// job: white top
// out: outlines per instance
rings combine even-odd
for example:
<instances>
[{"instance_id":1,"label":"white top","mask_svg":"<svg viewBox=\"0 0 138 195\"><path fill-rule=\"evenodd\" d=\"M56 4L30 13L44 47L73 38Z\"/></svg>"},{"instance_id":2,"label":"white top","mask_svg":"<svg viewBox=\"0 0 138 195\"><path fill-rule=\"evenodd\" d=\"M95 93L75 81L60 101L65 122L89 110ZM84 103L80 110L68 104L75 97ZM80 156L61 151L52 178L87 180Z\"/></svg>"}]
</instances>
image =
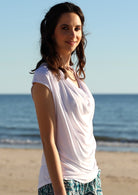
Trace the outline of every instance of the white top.
<instances>
[{"instance_id":1,"label":"white top","mask_svg":"<svg viewBox=\"0 0 138 195\"><path fill-rule=\"evenodd\" d=\"M68 78L64 80L64 72L60 71L61 75L61 79L58 81L57 79L47 67L44 62L35 72L33 80L33 84L35 82L40 83L48 87L52 93L54 101L56 114L56 121L57 135L56 140L57 148L59 153L63 175L63 179L67 179L68 180L73 179L83 183L89 182L96 178L98 172L98 168L95 157L96 144L95 139L93 133L93 126L92 121L94 114L95 103L91 93L88 88L84 82L78 79L79 88ZM42 158L42 162L40 170L38 188L39 188L51 182L48 171L44 155L43 152Z\"/></svg>"}]
</instances>

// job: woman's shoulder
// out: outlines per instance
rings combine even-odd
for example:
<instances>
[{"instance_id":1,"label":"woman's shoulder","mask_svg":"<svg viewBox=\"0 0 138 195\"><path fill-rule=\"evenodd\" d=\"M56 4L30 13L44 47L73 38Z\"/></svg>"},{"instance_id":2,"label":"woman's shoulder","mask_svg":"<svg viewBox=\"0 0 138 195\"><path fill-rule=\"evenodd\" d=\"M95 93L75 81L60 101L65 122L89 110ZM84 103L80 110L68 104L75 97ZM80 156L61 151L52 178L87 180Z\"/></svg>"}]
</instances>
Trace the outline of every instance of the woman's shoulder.
<instances>
[{"instance_id":1,"label":"woman's shoulder","mask_svg":"<svg viewBox=\"0 0 138 195\"><path fill-rule=\"evenodd\" d=\"M46 63L42 63L35 71L35 74L46 75L48 75L50 72L48 68Z\"/></svg>"},{"instance_id":2,"label":"woman's shoulder","mask_svg":"<svg viewBox=\"0 0 138 195\"><path fill-rule=\"evenodd\" d=\"M33 78L33 82L40 82L44 84L48 82L50 77L50 72L48 68L46 63L43 63L35 70Z\"/></svg>"},{"instance_id":3,"label":"woman's shoulder","mask_svg":"<svg viewBox=\"0 0 138 195\"><path fill-rule=\"evenodd\" d=\"M50 70L48 68L46 63L42 63L35 71L33 78L32 83L38 83L42 84L46 86L50 89L51 89L51 82L52 82Z\"/></svg>"}]
</instances>

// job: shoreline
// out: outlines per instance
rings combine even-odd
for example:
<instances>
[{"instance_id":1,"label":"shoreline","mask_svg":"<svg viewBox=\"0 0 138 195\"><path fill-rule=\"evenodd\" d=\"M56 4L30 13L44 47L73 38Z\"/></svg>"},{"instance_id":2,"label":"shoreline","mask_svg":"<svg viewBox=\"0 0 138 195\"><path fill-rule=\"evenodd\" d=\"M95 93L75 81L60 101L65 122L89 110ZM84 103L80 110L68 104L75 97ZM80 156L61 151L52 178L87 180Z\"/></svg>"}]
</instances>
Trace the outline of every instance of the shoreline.
<instances>
[{"instance_id":1,"label":"shoreline","mask_svg":"<svg viewBox=\"0 0 138 195\"><path fill-rule=\"evenodd\" d=\"M0 178L0 190L1 194L12 195L12 194L17 195L37 195L37 190L38 178L41 161L42 149L32 149L4 148L0 148L0 173L1 171ZM138 168L138 153L134 152L120 152L100 151L96 151L96 157L98 165L101 170L102 187L104 195L115 195L136 194L138 190L138 176L137 172Z\"/></svg>"},{"instance_id":2,"label":"shoreline","mask_svg":"<svg viewBox=\"0 0 138 195\"><path fill-rule=\"evenodd\" d=\"M98 153L99 151L108 152L131 152L138 153L138 142L136 140L129 142L113 141L107 141L97 140L95 136L97 148ZM40 149L42 149L42 146L41 139L40 139L37 144L32 142L32 144L29 144L27 140L26 143L22 144L20 143L16 144L15 141L14 139L14 141L12 140L11 143L6 143L8 144L4 143L0 143L0 148L5 149L37 149L35 150ZM12 142L13 141L13 144Z\"/></svg>"}]
</instances>

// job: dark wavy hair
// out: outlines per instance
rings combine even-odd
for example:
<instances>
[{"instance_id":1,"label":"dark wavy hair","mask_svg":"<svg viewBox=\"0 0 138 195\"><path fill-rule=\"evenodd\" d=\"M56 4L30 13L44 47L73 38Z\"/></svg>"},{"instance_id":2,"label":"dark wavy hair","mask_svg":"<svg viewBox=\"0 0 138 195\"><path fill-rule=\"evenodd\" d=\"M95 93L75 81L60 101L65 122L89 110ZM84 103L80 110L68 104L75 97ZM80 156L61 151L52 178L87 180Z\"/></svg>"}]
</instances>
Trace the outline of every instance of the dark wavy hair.
<instances>
[{"instance_id":1,"label":"dark wavy hair","mask_svg":"<svg viewBox=\"0 0 138 195\"><path fill-rule=\"evenodd\" d=\"M86 62L85 54L84 53L84 49L86 45L86 39L83 31L84 21L84 16L82 11L79 7L72 3L66 2L58 4L54 5L56 6L51 7L49 11L46 14L40 25L41 39L41 44L40 51L42 59L37 63L36 68L32 70L32 74L43 62L46 62L49 69L56 75L60 78L60 74L59 69L63 71L65 75L65 79L67 77L67 73L61 63L61 59L57 52L55 46L53 38L52 40L52 35L53 35L57 24L62 14L67 13L73 13L77 14L80 18L82 25L82 38L79 44L76 48L75 51L72 52L71 57L74 53L77 57L77 59L76 72L80 79L84 79L85 77L84 67ZM70 60L70 65L73 66L72 60Z\"/></svg>"}]
</instances>

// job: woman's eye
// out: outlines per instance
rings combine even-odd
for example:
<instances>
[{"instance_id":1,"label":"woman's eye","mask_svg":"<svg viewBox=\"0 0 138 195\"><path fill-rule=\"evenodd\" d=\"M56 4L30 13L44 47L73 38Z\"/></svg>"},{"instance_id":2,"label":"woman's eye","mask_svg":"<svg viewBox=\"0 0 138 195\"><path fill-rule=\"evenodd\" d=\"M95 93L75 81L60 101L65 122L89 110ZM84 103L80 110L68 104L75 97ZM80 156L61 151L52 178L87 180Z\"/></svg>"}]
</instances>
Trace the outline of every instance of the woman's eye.
<instances>
[{"instance_id":1,"label":"woman's eye","mask_svg":"<svg viewBox=\"0 0 138 195\"><path fill-rule=\"evenodd\" d=\"M68 30L68 27L62 27L63 30Z\"/></svg>"},{"instance_id":2,"label":"woman's eye","mask_svg":"<svg viewBox=\"0 0 138 195\"><path fill-rule=\"evenodd\" d=\"M79 31L81 28L80 27L76 27L75 30L75 31Z\"/></svg>"},{"instance_id":3,"label":"woman's eye","mask_svg":"<svg viewBox=\"0 0 138 195\"><path fill-rule=\"evenodd\" d=\"M64 26L63 25L62 30L68 30L71 29L67 26ZM75 27L74 30L77 31L81 30L81 27Z\"/></svg>"}]
</instances>

